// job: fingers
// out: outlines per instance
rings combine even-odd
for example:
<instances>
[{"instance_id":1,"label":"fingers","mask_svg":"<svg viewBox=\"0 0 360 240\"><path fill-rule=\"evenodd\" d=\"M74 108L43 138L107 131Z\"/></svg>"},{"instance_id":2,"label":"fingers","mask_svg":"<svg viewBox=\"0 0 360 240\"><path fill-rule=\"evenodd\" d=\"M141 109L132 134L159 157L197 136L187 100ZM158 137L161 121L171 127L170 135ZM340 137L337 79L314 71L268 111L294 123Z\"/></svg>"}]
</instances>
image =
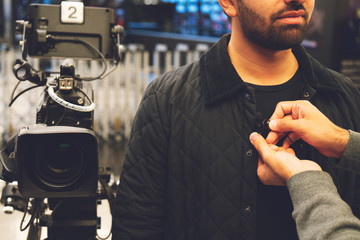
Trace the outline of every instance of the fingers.
<instances>
[{"instance_id":1,"label":"fingers","mask_svg":"<svg viewBox=\"0 0 360 240\"><path fill-rule=\"evenodd\" d=\"M259 157L258 160L257 174L261 182L266 185L280 186L284 186L287 184L286 183L282 177L276 174L272 168L268 165Z\"/></svg>"},{"instance_id":2,"label":"fingers","mask_svg":"<svg viewBox=\"0 0 360 240\"><path fill-rule=\"evenodd\" d=\"M269 144L276 144L285 136L284 133L280 132L278 132L270 131L267 137L266 138L266 142Z\"/></svg>"},{"instance_id":3,"label":"fingers","mask_svg":"<svg viewBox=\"0 0 360 240\"><path fill-rule=\"evenodd\" d=\"M299 100L295 101L287 101L279 102L276 107L273 114L270 118L270 120L275 119L280 119L284 117L286 115L300 115L301 113L301 111L309 109L316 109L309 101L305 100Z\"/></svg>"},{"instance_id":4,"label":"fingers","mask_svg":"<svg viewBox=\"0 0 360 240\"><path fill-rule=\"evenodd\" d=\"M270 120L275 119L280 119L284 117L284 116L292 113L292 110L295 103L299 101L282 101L284 102L279 102L276 107L273 114L270 118Z\"/></svg>"},{"instance_id":5,"label":"fingers","mask_svg":"<svg viewBox=\"0 0 360 240\"><path fill-rule=\"evenodd\" d=\"M280 119L274 119L270 120L269 124L269 128L274 131L279 132L290 132L298 129L301 125L301 123L302 119L293 119L290 114Z\"/></svg>"},{"instance_id":6,"label":"fingers","mask_svg":"<svg viewBox=\"0 0 360 240\"><path fill-rule=\"evenodd\" d=\"M291 146L293 144L301 138L296 134L292 132L288 133L278 132L270 131L266 139L266 141L268 144L272 144L276 145L280 140L283 140L283 144L282 147L287 148Z\"/></svg>"},{"instance_id":7,"label":"fingers","mask_svg":"<svg viewBox=\"0 0 360 240\"><path fill-rule=\"evenodd\" d=\"M271 166L277 163L277 159L275 159L274 153L277 151L284 151L284 149L275 145L269 145L261 135L257 133L252 133L250 136L250 140L253 145L258 152L259 156L260 156L258 168L261 166L262 167L262 171L266 171L263 169L269 168L268 165Z\"/></svg>"},{"instance_id":8,"label":"fingers","mask_svg":"<svg viewBox=\"0 0 360 240\"><path fill-rule=\"evenodd\" d=\"M259 154L258 163L257 174L260 180L263 184L270 185L285 185L289 178L294 175L300 172L311 170L322 170L317 163L310 161L303 161L298 159L295 154L294 150L285 146L279 147L275 145L269 144L265 140L260 134L256 133L252 133L250 136L250 140L253 145L257 150ZM285 138L285 145L288 144ZM297 137L293 133L292 137Z\"/></svg>"},{"instance_id":9,"label":"fingers","mask_svg":"<svg viewBox=\"0 0 360 240\"><path fill-rule=\"evenodd\" d=\"M266 154L270 154L271 152L271 150L268 144L263 137L259 134L255 132L252 132L250 136L250 141L263 159Z\"/></svg>"}]
</instances>

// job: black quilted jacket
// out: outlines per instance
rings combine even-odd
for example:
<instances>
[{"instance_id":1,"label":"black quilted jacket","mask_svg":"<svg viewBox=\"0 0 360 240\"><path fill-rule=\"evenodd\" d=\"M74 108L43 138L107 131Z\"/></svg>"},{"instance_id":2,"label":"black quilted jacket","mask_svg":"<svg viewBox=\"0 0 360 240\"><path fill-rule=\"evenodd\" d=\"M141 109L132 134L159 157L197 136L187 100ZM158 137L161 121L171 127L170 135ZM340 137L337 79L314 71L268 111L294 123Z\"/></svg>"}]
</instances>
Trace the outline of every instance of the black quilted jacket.
<instances>
[{"instance_id":1,"label":"black quilted jacket","mask_svg":"<svg viewBox=\"0 0 360 240\"><path fill-rule=\"evenodd\" d=\"M261 231L261 226L256 226L257 180L257 155L248 139L250 134L256 128L256 104L254 100L253 89L246 87L231 64L227 51L228 34L202 56L200 60L165 74L152 82L146 90L134 121L116 200L116 206L113 213L113 240L140 239L226 240L235 239L255 239L255 231ZM334 122L347 129L360 130L360 97L350 80L339 74L327 69L307 54L303 48L299 47L292 49L305 73L305 88L302 98L309 100ZM341 195L351 206L355 215L360 216L360 185L354 174L336 169L336 160L323 157L317 151L305 144L301 144L303 157L316 160L322 167L332 175Z\"/></svg>"}]
</instances>

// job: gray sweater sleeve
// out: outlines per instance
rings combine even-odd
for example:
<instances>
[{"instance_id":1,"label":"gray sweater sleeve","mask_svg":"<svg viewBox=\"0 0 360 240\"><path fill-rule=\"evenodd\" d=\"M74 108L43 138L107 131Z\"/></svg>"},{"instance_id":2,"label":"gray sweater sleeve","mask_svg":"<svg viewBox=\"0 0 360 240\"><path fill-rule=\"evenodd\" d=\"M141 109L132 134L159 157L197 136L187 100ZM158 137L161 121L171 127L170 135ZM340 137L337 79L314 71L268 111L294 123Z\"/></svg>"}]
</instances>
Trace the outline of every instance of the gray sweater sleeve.
<instances>
[{"instance_id":1,"label":"gray sweater sleeve","mask_svg":"<svg viewBox=\"0 0 360 240\"><path fill-rule=\"evenodd\" d=\"M360 239L360 220L353 215L350 208L340 197L330 175L328 173L319 171L306 171L292 176L288 181L287 186L293 202L294 210L292 215L296 223L298 234L300 240L307 239L334 239L338 240L349 239Z\"/></svg>"},{"instance_id":2,"label":"gray sweater sleeve","mask_svg":"<svg viewBox=\"0 0 360 240\"><path fill-rule=\"evenodd\" d=\"M350 136L348 144L345 150L342 158L338 164L337 166L339 167L353 172L360 173L360 133L350 130Z\"/></svg>"}]
</instances>

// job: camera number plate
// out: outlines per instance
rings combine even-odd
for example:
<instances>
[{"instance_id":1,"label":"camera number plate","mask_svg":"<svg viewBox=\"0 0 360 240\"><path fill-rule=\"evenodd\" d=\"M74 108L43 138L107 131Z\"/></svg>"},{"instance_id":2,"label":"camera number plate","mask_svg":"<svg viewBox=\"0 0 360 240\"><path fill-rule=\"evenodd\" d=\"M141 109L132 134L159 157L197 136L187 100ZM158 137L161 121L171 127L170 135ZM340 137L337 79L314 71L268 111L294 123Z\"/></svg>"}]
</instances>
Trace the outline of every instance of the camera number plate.
<instances>
[{"instance_id":1,"label":"camera number plate","mask_svg":"<svg viewBox=\"0 0 360 240\"><path fill-rule=\"evenodd\" d=\"M61 22L64 23L68 23L83 24L84 22L84 3L82 2L76 2L62 1L61 4Z\"/></svg>"}]
</instances>

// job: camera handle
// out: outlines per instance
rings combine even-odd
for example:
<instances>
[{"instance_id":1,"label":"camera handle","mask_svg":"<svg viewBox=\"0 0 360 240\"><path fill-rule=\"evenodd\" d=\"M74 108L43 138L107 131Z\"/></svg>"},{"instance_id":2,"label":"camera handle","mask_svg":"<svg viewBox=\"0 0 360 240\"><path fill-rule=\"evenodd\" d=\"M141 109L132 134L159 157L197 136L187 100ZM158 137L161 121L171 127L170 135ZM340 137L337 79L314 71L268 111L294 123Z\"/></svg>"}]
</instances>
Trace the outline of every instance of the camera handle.
<instances>
[{"instance_id":1,"label":"camera handle","mask_svg":"<svg viewBox=\"0 0 360 240\"><path fill-rule=\"evenodd\" d=\"M37 71L25 60L17 59L15 62L13 69L13 72L16 78L21 81L25 81L27 80L33 83L41 86L45 85L46 81L45 73L41 71Z\"/></svg>"}]
</instances>

